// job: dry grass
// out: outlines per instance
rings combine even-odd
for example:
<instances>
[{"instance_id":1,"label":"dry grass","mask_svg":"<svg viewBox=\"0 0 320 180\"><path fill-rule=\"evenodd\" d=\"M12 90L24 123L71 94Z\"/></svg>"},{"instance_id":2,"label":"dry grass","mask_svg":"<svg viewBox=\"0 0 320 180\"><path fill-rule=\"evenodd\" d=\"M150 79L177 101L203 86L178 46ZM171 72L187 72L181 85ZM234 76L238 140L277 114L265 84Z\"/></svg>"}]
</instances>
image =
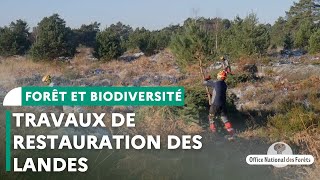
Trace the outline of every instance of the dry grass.
<instances>
[{"instance_id":1,"label":"dry grass","mask_svg":"<svg viewBox=\"0 0 320 180\"><path fill-rule=\"evenodd\" d=\"M5 59L0 62L0 81L3 87L11 88L16 86L15 80L28 77L35 75L40 75L49 74L55 77L64 77L68 79L74 80L85 77L86 78L90 78L97 75L93 74L94 70L99 69L103 70L106 74L100 74L97 76L109 79L113 79L118 75L120 77L118 85L123 85L120 81L131 82L135 77L147 75L153 76L158 75L163 76L173 76L177 77L182 76L176 67L176 65L172 55L167 51L162 52L154 57L147 57L143 56L130 62L118 60L113 60L109 62L93 61L89 59L92 49L84 48L78 50L81 52L75 56L69 63L63 63L55 61L47 62L34 62L24 57L15 58L15 57ZM172 83L163 81L161 85L171 85Z\"/></svg>"},{"instance_id":2,"label":"dry grass","mask_svg":"<svg viewBox=\"0 0 320 180\"><path fill-rule=\"evenodd\" d=\"M255 58L251 57L242 57L238 60L237 61L237 72L235 73L243 72L243 69L245 69L245 66L248 65L253 65L257 63L257 60Z\"/></svg>"},{"instance_id":3,"label":"dry grass","mask_svg":"<svg viewBox=\"0 0 320 180\"><path fill-rule=\"evenodd\" d=\"M14 57L2 60L0 64L0 82L3 87L10 89L16 86L15 81L22 78L30 77L34 75L41 75L49 74L55 77L64 77L68 79L75 80L83 77L88 78L95 76L93 73L95 69L101 69L107 73L101 74L98 76L109 79L114 79L116 75L120 76L118 85L126 85L121 83L121 81L129 82L136 77L146 75L157 75L176 76L180 76L178 69L172 68L175 64L175 62L167 51L161 53L157 55L156 61L149 60L153 57L147 57L143 56L133 61L129 62L115 60L108 62L93 61L88 58L92 50L84 48L68 63L63 63L55 61L49 62L34 62L24 57L19 57L18 59ZM170 85L173 83L164 81L161 85ZM149 85L145 81L145 85Z\"/></svg>"},{"instance_id":4,"label":"dry grass","mask_svg":"<svg viewBox=\"0 0 320 180\"><path fill-rule=\"evenodd\" d=\"M171 107L163 106L165 107L150 107L141 107L135 110L136 115L135 120L135 128L129 128L125 126L122 126L118 128L109 128L112 134L129 134L134 135L139 134L144 136L149 135L155 136L160 134L161 140L161 144L165 146L167 139L167 135L175 135L180 136L186 134L199 134L203 132L203 130L198 124L192 123L188 123L177 115ZM135 111L132 108L123 106L117 106L112 108L112 112L122 113L122 114L131 112ZM89 112L101 112L110 111L103 107L92 107ZM111 127L111 117L107 116L105 119L105 123L107 127Z\"/></svg>"},{"instance_id":5,"label":"dry grass","mask_svg":"<svg viewBox=\"0 0 320 180\"><path fill-rule=\"evenodd\" d=\"M0 69L0 79L2 87L11 88L15 87L15 80L22 77L29 77L35 74L39 74L42 75L46 74L50 74L58 76L62 74L64 70L64 68L62 64L56 63L34 62L30 60L25 58L18 60L17 60L13 58L8 58L2 61L1 60Z\"/></svg>"},{"instance_id":6,"label":"dry grass","mask_svg":"<svg viewBox=\"0 0 320 180\"><path fill-rule=\"evenodd\" d=\"M301 177L307 180L318 180L320 176L320 169L319 165L315 165L315 167L306 167L305 166L304 171L305 172L301 173Z\"/></svg>"},{"instance_id":7,"label":"dry grass","mask_svg":"<svg viewBox=\"0 0 320 180\"><path fill-rule=\"evenodd\" d=\"M320 70L319 72L320 67L319 66L307 65L292 65L289 64L285 65L277 67L273 67L274 73L282 77L280 78L282 79L286 79L290 82L296 82L307 79L313 76L320 76Z\"/></svg>"},{"instance_id":8,"label":"dry grass","mask_svg":"<svg viewBox=\"0 0 320 180\"><path fill-rule=\"evenodd\" d=\"M264 69L264 73L266 76L270 76L271 77L275 75L275 73L272 67L268 67Z\"/></svg>"},{"instance_id":9,"label":"dry grass","mask_svg":"<svg viewBox=\"0 0 320 180\"><path fill-rule=\"evenodd\" d=\"M200 82L201 84L203 80L199 77L201 76L191 76L193 77L189 77L185 79L184 79L178 83L180 84L178 85L184 86L188 86L193 85L199 83L200 86Z\"/></svg>"},{"instance_id":10,"label":"dry grass","mask_svg":"<svg viewBox=\"0 0 320 180\"><path fill-rule=\"evenodd\" d=\"M172 69L173 64L174 66L174 61L161 57L161 53L157 60L158 61L151 61L150 58L143 56L133 61L129 62L115 60L108 62L99 64L99 68L117 73L121 73L121 71L122 71L133 72L127 75L131 75L136 76L151 73L155 73L171 75L177 75L178 73L176 70Z\"/></svg>"},{"instance_id":11,"label":"dry grass","mask_svg":"<svg viewBox=\"0 0 320 180\"><path fill-rule=\"evenodd\" d=\"M301 82L297 83L297 89L304 89L306 88L311 89L315 89L319 88L320 84L320 76L314 75L310 76L310 77L300 81Z\"/></svg>"},{"instance_id":12,"label":"dry grass","mask_svg":"<svg viewBox=\"0 0 320 180\"><path fill-rule=\"evenodd\" d=\"M304 167L301 172L296 174L298 174L305 179L310 180L315 180L319 179L320 175L320 139L319 135L320 133L320 129L318 128L314 128L312 129L306 130L298 133L293 137L294 141L294 143L302 149L301 153L306 154L311 154L314 156L315 160L315 164L311 167Z\"/></svg>"},{"instance_id":13,"label":"dry grass","mask_svg":"<svg viewBox=\"0 0 320 180\"><path fill-rule=\"evenodd\" d=\"M299 62L303 64L309 64L316 65L320 65L320 53L310 56L311 55L305 55L301 57L300 56Z\"/></svg>"},{"instance_id":14,"label":"dry grass","mask_svg":"<svg viewBox=\"0 0 320 180\"><path fill-rule=\"evenodd\" d=\"M166 139L162 139L169 135L198 134L202 132L203 130L199 125L191 123L192 124L187 124L184 120L179 118L172 110L170 107L142 107L137 113L137 131L141 133L141 132L147 135L161 135L161 141L166 142Z\"/></svg>"},{"instance_id":15,"label":"dry grass","mask_svg":"<svg viewBox=\"0 0 320 180\"><path fill-rule=\"evenodd\" d=\"M248 129L243 132L242 132L237 136L245 139L258 138L267 138L268 136L268 134L267 134L265 129L263 128L257 128L253 127L253 128Z\"/></svg>"},{"instance_id":16,"label":"dry grass","mask_svg":"<svg viewBox=\"0 0 320 180\"><path fill-rule=\"evenodd\" d=\"M277 113L273 116L270 116L266 127L254 127L240 134L240 136L244 138L253 138L262 137L267 139L272 142L279 141L283 141L293 145L299 148L301 154L312 154L316 160L316 164L313 168L309 168L310 176L306 175L304 177L309 177L309 179L318 179L319 175L320 153L320 129L319 127L320 123L319 119L320 107L320 78L319 74L315 73L316 68L309 66L302 67L286 66L277 68L267 76L277 76L280 78L268 78L260 83L244 83L237 87L240 88L242 96L240 100L245 100L249 102L249 105L245 104L248 110L254 110L262 108ZM247 88L253 86L256 88ZM258 104L253 104L254 102L258 102Z\"/></svg>"},{"instance_id":17,"label":"dry grass","mask_svg":"<svg viewBox=\"0 0 320 180\"><path fill-rule=\"evenodd\" d=\"M319 135L320 133L320 129L318 128L310 128L312 129L307 129L303 131L299 132L294 135L293 140L297 146L298 145L302 150L303 148L305 152L303 153L310 153L314 156L316 161L320 164L320 139Z\"/></svg>"}]
</instances>

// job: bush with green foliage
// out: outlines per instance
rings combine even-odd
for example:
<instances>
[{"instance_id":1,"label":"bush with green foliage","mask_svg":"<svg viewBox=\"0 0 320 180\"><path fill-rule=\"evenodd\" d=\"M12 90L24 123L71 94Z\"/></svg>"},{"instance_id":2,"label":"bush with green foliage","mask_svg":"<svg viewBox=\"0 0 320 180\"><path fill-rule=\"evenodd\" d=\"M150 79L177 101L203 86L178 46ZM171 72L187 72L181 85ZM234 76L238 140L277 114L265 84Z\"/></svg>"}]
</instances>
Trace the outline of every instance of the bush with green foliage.
<instances>
[{"instance_id":1,"label":"bush with green foliage","mask_svg":"<svg viewBox=\"0 0 320 180\"><path fill-rule=\"evenodd\" d=\"M205 90L205 88L201 86L192 86L190 87L186 87L185 106L180 108L178 112L180 117L182 117L185 121L190 122L206 122L207 120L209 106Z\"/></svg>"},{"instance_id":2,"label":"bush with green foliage","mask_svg":"<svg viewBox=\"0 0 320 180\"><path fill-rule=\"evenodd\" d=\"M129 35L129 38L127 42L127 46L126 47L130 50L138 49L148 56L152 55L156 53L160 50L162 50L168 46L171 40L171 35L173 34L174 28L171 29L170 27L168 28L164 28L163 30L155 31L151 31L147 30L144 28L138 28Z\"/></svg>"},{"instance_id":3,"label":"bush with green foliage","mask_svg":"<svg viewBox=\"0 0 320 180\"><path fill-rule=\"evenodd\" d=\"M114 31L110 28L107 28L107 29L103 31L98 33L96 39L97 40L95 50L95 55L100 59L107 61L118 58L119 57L123 54L125 50L122 45L121 42L121 37L118 33Z\"/></svg>"},{"instance_id":4,"label":"bush with green foliage","mask_svg":"<svg viewBox=\"0 0 320 180\"><path fill-rule=\"evenodd\" d=\"M148 31L149 30L142 29L142 30L137 32L136 36L132 36L136 38L134 38L132 39L135 47L142 51L144 54L148 56L154 54L157 48L157 43L155 37L152 32Z\"/></svg>"},{"instance_id":5,"label":"bush with green foliage","mask_svg":"<svg viewBox=\"0 0 320 180\"><path fill-rule=\"evenodd\" d=\"M270 129L270 133L271 137L276 138L284 137L288 138L292 137L295 133L300 132L307 129L312 126L319 127L320 122L317 115L311 110L306 108L301 105L297 105L289 108L287 108L285 112L282 112L268 118L268 125Z\"/></svg>"},{"instance_id":6,"label":"bush with green foliage","mask_svg":"<svg viewBox=\"0 0 320 180\"><path fill-rule=\"evenodd\" d=\"M309 52L312 54L319 53L320 51L320 29L317 30L317 31L312 34L309 40Z\"/></svg>"},{"instance_id":7,"label":"bush with green foliage","mask_svg":"<svg viewBox=\"0 0 320 180\"><path fill-rule=\"evenodd\" d=\"M258 20L255 14L250 14L244 20L238 17L233 21L229 21L218 19L208 19L202 18L195 20L190 18L186 20L182 29L182 30L173 37L170 48L177 58L178 65L182 68L192 64L198 63L198 57L201 56L204 63L215 58L219 55L224 54L234 57L257 55L265 55L270 45L270 37L271 25L259 24Z\"/></svg>"},{"instance_id":8,"label":"bush with green foliage","mask_svg":"<svg viewBox=\"0 0 320 180\"><path fill-rule=\"evenodd\" d=\"M192 122L199 123L208 123L208 114L209 106L206 94L204 87L197 85L193 86L187 86L185 89L185 105L181 107L182 106L176 107L165 107L166 111L166 112L163 113L164 118L169 115L169 116L174 115L173 117L178 117L179 119L183 119L186 123ZM149 114L145 112L145 108L144 111L139 111L138 116L141 116L136 119L143 119L144 116L150 116L150 112Z\"/></svg>"},{"instance_id":9,"label":"bush with green foliage","mask_svg":"<svg viewBox=\"0 0 320 180\"><path fill-rule=\"evenodd\" d=\"M112 32L113 32L119 36L121 41L121 45L125 52L126 49L127 50L128 47L127 47L129 39L130 34L134 33L133 32L133 30L131 26L122 24L123 23L119 22L115 24L111 24L107 29Z\"/></svg>"},{"instance_id":10,"label":"bush with green foliage","mask_svg":"<svg viewBox=\"0 0 320 180\"><path fill-rule=\"evenodd\" d=\"M192 86L186 87L185 98L185 106L183 107L179 107L177 111L177 114L187 122L194 122L202 124L200 125L204 125L208 124L208 114L210 105L209 105L205 89L202 85L198 85L196 86ZM228 111L228 116L236 116L238 111L237 111L234 100L235 100L235 97L227 95L227 104L226 104Z\"/></svg>"},{"instance_id":11,"label":"bush with green foliage","mask_svg":"<svg viewBox=\"0 0 320 180\"><path fill-rule=\"evenodd\" d=\"M153 33L155 37L157 44L157 50L162 50L166 48L170 45L171 39L174 34L180 30L180 26L172 26L171 24L171 26L164 28L158 31L153 31Z\"/></svg>"},{"instance_id":12,"label":"bush with green foliage","mask_svg":"<svg viewBox=\"0 0 320 180\"><path fill-rule=\"evenodd\" d=\"M271 29L270 36L271 39L270 40L271 46L278 47L283 47L283 43L284 39L283 37L285 37L287 33L286 30L286 25L287 21L282 17L279 17L272 27Z\"/></svg>"},{"instance_id":13,"label":"bush with green foliage","mask_svg":"<svg viewBox=\"0 0 320 180\"><path fill-rule=\"evenodd\" d=\"M285 34L284 38L283 39L283 49L286 50L291 50L293 48L294 44L293 38L292 37L290 33L289 34Z\"/></svg>"},{"instance_id":14,"label":"bush with green foliage","mask_svg":"<svg viewBox=\"0 0 320 180\"><path fill-rule=\"evenodd\" d=\"M83 24L79 29L75 29L73 30L75 37L75 41L77 45L77 46L82 45L88 47L95 47L96 41L96 36L99 31L100 31L99 29L100 23L95 22L88 25Z\"/></svg>"},{"instance_id":15,"label":"bush with green foliage","mask_svg":"<svg viewBox=\"0 0 320 180\"><path fill-rule=\"evenodd\" d=\"M231 27L226 31L222 33L223 38L221 50L222 54L229 54L234 57L238 57L246 55L261 55L265 54L270 44L270 34L269 36L270 28L268 25L259 24L257 18L255 14L249 14L244 20L238 17L231 23Z\"/></svg>"},{"instance_id":16,"label":"bush with green foliage","mask_svg":"<svg viewBox=\"0 0 320 180\"><path fill-rule=\"evenodd\" d=\"M139 48L142 40L143 38L143 34L147 32L148 32L145 28L141 27L143 28L137 28L131 33L130 34L128 40L128 42L126 44L127 49L132 50L136 49L140 50Z\"/></svg>"},{"instance_id":17,"label":"bush with green foliage","mask_svg":"<svg viewBox=\"0 0 320 180\"><path fill-rule=\"evenodd\" d=\"M52 16L43 18L36 28L36 38L34 43L31 48L30 53L31 57L35 60L51 60L61 56L65 56L69 57L74 55L76 47L73 36L72 30L68 27L66 27L65 21L60 18L58 14L53 14Z\"/></svg>"},{"instance_id":18,"label":"bush with green foliage","mask_svg":"<svg viewBox=\"0 0 320 180\"><path fill-rule=\"evenodd\" d=\"M177 62L180 67L183 68L189 65L193 64L198 63L197 57L202 57L204 62L205 62L211 59L215 56L215 52L213 50L214 45L214 41L213 34L208 32L205 28L200 26L195 20L192 20L184 26L182 31L174 36L171 42L170 48L174 54L177 58Z\"/></svg>"},{"instance_id":19,"label":"bush with green foliage","mask_svg":"<svg viewBox=\"0 0 320 180\"><path fill-rule=\"evenodd\" d=\"M312 22L309 20L305 20L300 22L302 23L300 24L298 29L294 36L294 46L297 48L302 48L300 49L307 48L309 44L308 41L313 32L314 26L313 22Z\"/></svg>"},{"instance_id":20,"label":"bush with green foliage","mask_svg":"<svg viewBox=\"0 0 320 180\"><path fill-rule=\"evenodd\" d=\"M21 55L25 54L30 47L31 44L30 39L30 34L28 31L28 26L26 22L21 20L17 20L16 22L11 22L11 24L7 27L0 28L0 55L3 56Z\"/></svg>"}]
</instances>

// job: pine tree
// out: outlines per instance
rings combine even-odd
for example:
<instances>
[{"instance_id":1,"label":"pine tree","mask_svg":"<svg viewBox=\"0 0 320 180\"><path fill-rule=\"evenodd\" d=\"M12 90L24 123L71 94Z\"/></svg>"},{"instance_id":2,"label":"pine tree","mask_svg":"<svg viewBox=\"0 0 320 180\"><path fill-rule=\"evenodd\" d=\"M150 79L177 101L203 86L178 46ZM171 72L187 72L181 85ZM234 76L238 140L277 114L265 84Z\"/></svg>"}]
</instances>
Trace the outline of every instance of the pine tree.
<instances>
[{"instance_id":1,"label":"pine tree","mask_svg":"<svg viewBox=\"0 0 320 180\"><path fill-rule=\"evenodd\" d=\"M308 46L308 41L313 32L314 26L313 22L309 20L303 20L300 25L296 33L295 32L294 40L294 44L296 48L306 49Z\"/></svg>"},{"instance_id":2,"label":"pine tree","mask_svg":"<svg viewBox=\"0 0 320 180\"><path fill-rule=\"evenodd\" d=\"M298 2L294 2L294 5L289 8L291 9L287 12L286 12L288 23L288 25L289 29L293 29L293 31L297 29L301 23L301 22L306 20L314 23L319 22L320 18L320 0L301 0Z\"/></svg>"},{"instance_id":3,"label":"pine tree","mask_svg":"<svg viewBox=\"0 0 320 180\"><path fill-rule=\"evenodd\" d=\"M29 30L28 26L26 22L21 20L17 20L16 22L10 22L12 23L8 27L0 28L0 55L5 56L17 55L21 55L25 54L30 47L31 44L30 39L30 33L27 31Z\"/></svg>"},{"instance_id":4,"label":"pine tree","mask_svg":"<svg viewBox=\"0 0 320 180\"><path fill-rule=\"evenodd\" d=\"M76 45L73 38L73 34L70 28L65 26L65 21L60 18L58 14L53 14L52 16L43 18L36 29L37 32L35 42L32 47L30 53L34 60L48 60L56 58L60 56L73 56L75 52Z\"/></svg>"},{"instance_id":5,"label":"pine tree","mask_svg":"<svg viewBox=\"0 0 320 180\"><path fill-rule=\"evenodd\" d=\"M309 40L309 53L313 54L318 53L320 52L320 29L317 30L317 31L312 34Z\"/></svg>"},{"instance_id":6,"label":"pine tree","mask_svg":"<svg viewBox=\"0 0 320 180\"><path fill-rule=\"evenodd\" d=\"M119 22L115 23L117 24L111 24L109 28L108 26L108 30L113 32L117 34L117 37L118 35L121 41L121 45L124 50L128 49L127 48L127 46L129 39L130 34L134 31L133 30L132 27L128 25L124 25L123 23Z\"/></svg>"},{"instance_id":7,"label":"pine tree","mask_svg":"<svg viewBox=\"0 0 320 180\"><path fill-rule=\"evenodd\" d=\"M198 58L202 58L203 62L210 60L215 55L213 50L214 44L214 38L211 33L207 31L200 26L196 24L196 20L191 20L186 24L184 26L184 30L180 33L175 35L170 46L171 49L177 58L177 62L180 67L185 67L192 64L198 63Z\"/></svg>"},{"instance_id":8,"label":"pine tree","mask_svg":"<svg viewBox=\"0 0 320 180\"><path fill-rule=\"evenodd\" d=\"M74 29L73 31L75 35L75 39L77 46L79 45L83 45L87 47L95 47L96 37L97 33L100 32L99 28L101 23L95 22L88 25L84 24L78 29Z\"/></svg>"},{"instance_id":9,"label":"pine tree","mask_svg":"<svg viewBox=\"0 0 320 180\"><path fill-rule=\"evenodd\" d=\"M118 57L122 55L125 50L122 46L121 42L121 38L120 34L116 32L111 28L105 28L107 29L103 31L98 33L96 39L95 55L99 58L103 60L107 61L118 58Z\"/></svg>"},{"instance_id":10,"label":"pine tree","mask_svg":"<svg viewBox=\"0 0 320 180\"><path fill-rule=\"evenodd\" d=\"M281 46L283 46L283 37L287 34L286 25L287 21L284 18L280 17L279 17L277 21L276 21L272 27L270 36L271 38L271 45L276 47Z\"/></svg>"},{"instance_id":11,"label":"pine tree","mask_svg":"<svg viewBox=\"0 0 320 180\"><path fill-rule=\"evenodd\" d=\"M294 42L290 33L289 33L285 34L285 35L283 39L283 49L286 50L291 50L293 47Z\"/></svg>"},{"instance_id":12,"label":"pine tree","mask_svg":"<svg viewBox=\"0 0 320 180\"><path fill-rule=\"evenodd\" d=\"M244 19L239 18L241 17L236 17L232 23L231 28L224 32L223 35L222 51L225 54L229 54L233 56L238 57L244 55L260 55L265 53L270 44L270 37L269 33L272 27L268 25L259 24L258 20L255 14L250 14Z\"/></svg>"}]
</instances>

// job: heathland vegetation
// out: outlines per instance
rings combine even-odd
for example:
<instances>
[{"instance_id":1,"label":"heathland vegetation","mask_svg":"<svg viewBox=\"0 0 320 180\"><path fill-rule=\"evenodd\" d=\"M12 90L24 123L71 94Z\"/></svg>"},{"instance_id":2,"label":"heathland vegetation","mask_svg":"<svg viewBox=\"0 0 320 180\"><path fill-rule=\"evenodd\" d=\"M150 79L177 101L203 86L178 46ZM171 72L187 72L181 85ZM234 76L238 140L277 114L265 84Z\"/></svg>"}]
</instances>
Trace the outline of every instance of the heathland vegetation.
<instances>
[{"instance_id":1,"label":"heathland vegetation","mask_svg":"<svg viewBox=\"0 0 320 180\"><path fill-rule=\"evenodd\" d=\"M215 62L223 55L230 59L234 75L230 75L226 81L229 87L228 102L228 111L231 119L243 138L262 137L272 141L284 141L301 151L313 154L318 160L320 156L320 142L319 138L320 130L320 56L320 4L318 0L301 0L294 3L286 13L286 17L280 17L272 24L260 23L255 13L243 18L237 17L231 20L217 17L207 18L200 17L186 19L181 25L171 25L159 30L148 30L142 27L135 29L120 22L102 28L99 22L84 24L79 28L73 29L68 27L64 19L57 14L42 19L35 28L30 29L26 21L18 20L0 28L0 82L0 92L15 86L36 85L41 85L41 76L48 73L53 75L53 79L60 85L116 86L121 85L143 86L148 85L180 85L186 88L185 107L144 107L133 109L118 107L102 107L93 111L137 111L137 130L123 129L113 131L118 132L149 134L169 134L198 133L202 131L200 124L207 121L208 105L204 89L201 85L202 78L199 74L198 58L202 59L206 72L214 77L217 70ZM132 55L139 52L143 52L144 56L128 62L123 60L122 55ZM59 62L69 58L70 62Z\"/></svg>"}]
</instances>

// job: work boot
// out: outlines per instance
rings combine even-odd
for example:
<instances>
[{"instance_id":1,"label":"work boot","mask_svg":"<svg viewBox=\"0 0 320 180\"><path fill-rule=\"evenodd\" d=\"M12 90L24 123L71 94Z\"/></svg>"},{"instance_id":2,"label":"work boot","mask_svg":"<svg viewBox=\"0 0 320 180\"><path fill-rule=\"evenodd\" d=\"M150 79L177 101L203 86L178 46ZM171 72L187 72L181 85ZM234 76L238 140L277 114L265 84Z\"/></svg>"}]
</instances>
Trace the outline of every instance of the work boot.
<instances>
[{"instance_id":1,"label":"work boot","mask_svg":"<svg viewBox=\"0 0 320 180\"><path fill-rule=\"evenodd\" d=\"M212 119L213 117L209 115L208 118L210 131L213 133L217 132L216 131L216 129L214 121Z\"/></svg>"},{"instance_id":2,"label":"work boot","mask_svg":"<svg viewBox=\"0 0 320 180\"><path fill-rule=\"evenodd\" d=\"M216 128L214 122L213 122L211 123L210 124L210 129L212 133L216 133Z\"/></svg>"},{"instance_id":3,"label":"work boot","mask_svg":"<svg viewBox=\"0 0 320 180\"><path fill-rule=\"evenodd\" d=\"M232 127L231 123L229 122L227 122L223 125L225 125L225 128L232 137L234 134L235 133L233 128Z\"/></svg>"}]
</instances>

